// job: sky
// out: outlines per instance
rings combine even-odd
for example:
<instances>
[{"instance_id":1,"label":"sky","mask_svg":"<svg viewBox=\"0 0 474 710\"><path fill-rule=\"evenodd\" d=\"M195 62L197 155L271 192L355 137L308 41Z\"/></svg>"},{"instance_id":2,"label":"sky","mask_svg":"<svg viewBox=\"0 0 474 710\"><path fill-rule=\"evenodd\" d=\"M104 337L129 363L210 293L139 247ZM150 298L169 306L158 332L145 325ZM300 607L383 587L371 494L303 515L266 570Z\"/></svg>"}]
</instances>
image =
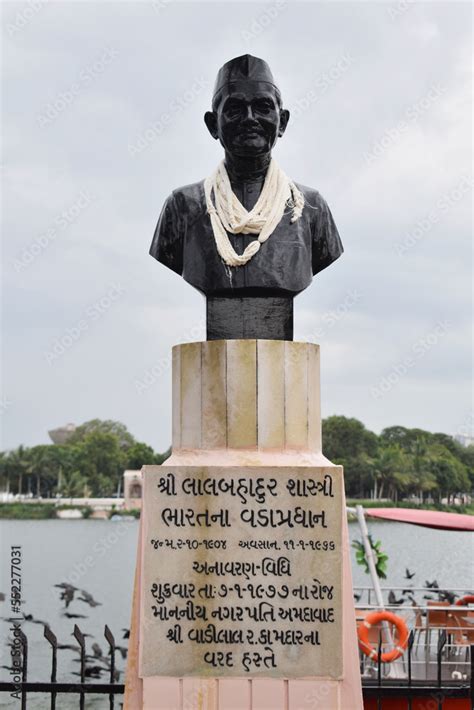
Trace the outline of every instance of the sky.
<instances>
[{"instance_id":1,"label":"sky","mask_svg":"<svg viewBox=\"0 0 474 710\"><path fill-rule=\"evenodd\" d=\"M471 222L472 200L471 143L472 99L470 64L473 37L469 2L327 2L213 3L161 0L142 2L55 2L35 0L2 4L2 66L3 212L1 449L48 443L48 429L97 418L122 421L136 438L163 452L171 440L171 347L177 343L205 339L205 300L198 292L147 254L163 201L174 188L206 178L222 158L222 148L209 136L203 121L219 66L245 52L264 58L270 65L292 119L273 155L293 180L318 189L330 205L345 248L344 256L314 279L312 286L295 299L295 339L320 343L322 414L356 417L376 433L394 424L465 435L472 431L471 348L472 307Z\"/></svg>"}]
</instances>

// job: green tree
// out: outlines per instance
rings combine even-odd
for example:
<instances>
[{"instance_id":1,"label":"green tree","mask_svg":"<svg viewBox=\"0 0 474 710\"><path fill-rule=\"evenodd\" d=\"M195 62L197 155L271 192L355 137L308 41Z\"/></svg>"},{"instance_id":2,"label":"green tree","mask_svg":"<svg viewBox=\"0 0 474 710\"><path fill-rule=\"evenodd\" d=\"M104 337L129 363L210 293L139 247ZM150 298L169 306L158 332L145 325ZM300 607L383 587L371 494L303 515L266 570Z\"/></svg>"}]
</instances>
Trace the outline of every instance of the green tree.
<instances>
[{"instance_id":1,"label":"green tree","mask_svg":"<svg viewBox=\"0 0 474 710\"><path fill-rule=\"evenodd\" d=\"M94 431L85 435L82 441L78 446L78 469L86 479L93 496L109 496L115 494L125 467L126 454L121 447L119 439L115 434Z\"/></svg>"},{"instance_id":2,"label":"green tree","mask_svg":"<svg viewBox=\"0 0 474 710\"><path fill-rule=\"evenodd\" d=\"M427 451L426 464L428 471L432 473L436 479L437 487L434 495L439 503L443 497L446 497L449 504L452 495L460 493L463 494L470 491L471 485L467 467L458 459L444 446L440 444L432 444Z\"/></svg>"},{"instance_id":3,"label":"green tree","mask_svg":"<svg viewBox=\"0 0 474 710\"><path fill-rule=\"evenodd\" d=\"M398 444L392 444L385 447L381 446L373 463L374 487L374 498L382 498L387 495L391 498L396 501L400 492L408 492L415 481L412 457Z\"/></svg>"},{"instance_id":4,"label":"green tree","mask_svg":"<svg viewBox=\"0 0 474 710\"><path fill-rule=\"evenodd\" d=\"M170 446L164 453L159 453L155 454L155 459L154 463L158 465L160 465L171 456L172 450Z\"/></svg>"},{"instance_id":5,"label":"green tree","mask_svg":"<svg viewBox=\"0 0 474 710\"><path fill-rule=\"evenodd\" d=\"M7 452L0 452L0 491L8 493L10 492L10 482L8 464L8 457Z\"/></svg>"},{"instance_id":6,"label":"green tree","mask_svg":"<svg viewBox=\"0 0 474 710\"><path fill-rule=\"evenodd\" d=\"M146 444L141 442L135 442L126 452L126 463L125 467L128 469L141 469L143 465L153 464L156 463L156 455L152 448Z\"/></svg>"},{"instance_id":7,"label":"green tree","mask_svg":"<svg viewBox=\"0 0 474 710\"><path fill-rule=\"evenodd\" d=\"M62 497L68 498L77 497L85 497L91 494L88 486L86 477L76 470L77 471L68 471L60 475L57 488L57 493Z\"/></svg>"},{"instance_id":8,"label":"green tree","mask_svg":"<svg viewBox=\"0 0 474 710\"><path fill-rule=\"evenodd\" d=\"M109 434L116 437L121 448L129 448L135 443L135 439L124 424L113 420L106 420L94 419L84 423L76 428L74 432L68 440L67 444L75 444L82 443L88 435L95 433L102 434Z\"/></svg>"},{"instance_id":9,"label":"green tree","mask_svg":"<svg viewBox=\"0 0 474 710\"><path fill-rule=\"evenodd\" d=\"M388 446L395 445L399 446L409 453L414 453L416 448L427 444L433 435L429 432L418 428L411 429L401 426L396 425L391 427L386 428L381 432L379 440L382 446Z\"/></svg>"},{"instance_id":10,"label":"green tree","mask_svg":"<svg viewBox=\"0 0 474 710\"><path fill-rule=\"evenodd\" d=\"M371 466L372 458L377 454L377 436L372 432L366 429L362 422L354 418L349 418L342 416L332 416L323 420L322 427L323 452L333 463L344 465L344 476L346 491L349 495L363 497L365 492L371 489Z\"/></svg>"},{"instance_id":11,"label":"green tree","mask_svg":"<svg viewBox=\"0 0 474 710\"><path fill-rule=\"evenodd\" d=\"M22 445L8 452L4 464L4 474L8 479L12 488L12 491L20 495L24 494L24 484L25 480L30 474L32 470L32 464L30 454L30 450Z\"/></svg>"},{"instance_id":12,"label":"green tree","mask_svg":"<svg viewBox=\"0 0 474 710\"><path fill-rule=\"evenodd\" d=\"M53 483L55 479L53 475L55 463L55 459L53 451L54 447L50 445L37 445L29 450L31 462L31 475L35 480L35 495L39 498L48 488L48 482Z\"/></svg>"}]
</instances>

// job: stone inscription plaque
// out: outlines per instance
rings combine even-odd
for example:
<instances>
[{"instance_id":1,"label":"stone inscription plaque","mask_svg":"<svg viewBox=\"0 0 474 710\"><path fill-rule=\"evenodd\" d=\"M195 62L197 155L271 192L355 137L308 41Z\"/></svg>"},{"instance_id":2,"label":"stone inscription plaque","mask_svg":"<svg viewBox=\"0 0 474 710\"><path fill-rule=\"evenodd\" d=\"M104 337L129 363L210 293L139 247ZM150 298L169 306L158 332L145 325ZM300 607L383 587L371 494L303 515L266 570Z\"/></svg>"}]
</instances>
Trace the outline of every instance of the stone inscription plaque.
<instances>
[{"instance_id":1,"label":"stone inscription plaque","mask_svg":"<svg viewBox=\"0 0 474 710\"><path fill-rule=\"evenodd\" d=\"M342 469L338 467L244 467L163 467L144 472L142 571L140 641L140 676L263 677L285 678L342 677Z\"/></svg>"}]
</instances>

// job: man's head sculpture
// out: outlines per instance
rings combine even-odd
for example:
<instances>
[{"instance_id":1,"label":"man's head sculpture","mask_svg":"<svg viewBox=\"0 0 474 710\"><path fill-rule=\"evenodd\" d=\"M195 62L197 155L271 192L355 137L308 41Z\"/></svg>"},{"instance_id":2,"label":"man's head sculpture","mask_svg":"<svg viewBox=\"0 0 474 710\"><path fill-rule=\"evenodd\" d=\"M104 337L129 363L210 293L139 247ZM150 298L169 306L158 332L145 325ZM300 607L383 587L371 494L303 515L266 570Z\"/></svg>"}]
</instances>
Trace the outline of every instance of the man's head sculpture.
<instances>
[{"instance_id":1,"label":"man's head sculpture","mask_svg":"<svg viewBox=\"0 0 474 710\"><path fill-rule=\"evenodd\" d=\"M207 339L259 338L292 340L293 335L293 298L310 284L313 275L330 265L343 251L341 241L329 208L318 191L290 181L271 156L272 148L285 131L289 120L289 112L283 108L280 92L265 61L246 54L228 62L219 70L212 100L212 110L205 114L205 123L212 136L222 144L226 156L213 175L202 181L174 190L163 207L149 252L204 294L207 299Z\"/></svg>"},{"instance_id":2,"label":"man's head sculpture","mask_svg":"<svg viewBox=\"0 0 474 710\"><path fill-rule=\"evenodd\" d=\"M289 118L289 112L282 108L281 95L266 61L247 55L229 61L219 71L214 89L212 104L212 112L205 113L205 122L213 138L219 139L227 155L237 158L263 157L270 153L278 138L284 134Z\"/></svg>"}]
</instances>

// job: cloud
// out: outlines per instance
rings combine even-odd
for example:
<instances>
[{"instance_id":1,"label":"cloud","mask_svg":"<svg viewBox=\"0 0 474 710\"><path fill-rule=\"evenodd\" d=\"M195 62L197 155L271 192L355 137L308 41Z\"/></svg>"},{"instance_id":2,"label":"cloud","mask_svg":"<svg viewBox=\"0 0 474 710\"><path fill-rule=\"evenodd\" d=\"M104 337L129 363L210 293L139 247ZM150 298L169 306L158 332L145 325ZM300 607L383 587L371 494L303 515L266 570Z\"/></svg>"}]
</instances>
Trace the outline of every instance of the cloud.
<instances>
[{"instance_id":1,"label":"cloud","mask_svg":"<svg viewBox=\"0 0 474 710\"><path fill-rule=\"evenodd\" d=\"M201 295L147 255L161 205L173 188L204 178L221 158L221 147L209 137L202 119L218 67L229 58L249 51L268 60L295 117L276 151L277 158L294 180L319 188L333 210L346 250L340 261L316 278L311 288L295 299L296 337L317 333L322 346L323 413L356 416L375 429L396 423L454 432L468 409L469 351L468 290L470 286L470 193L453 202L402 256L396 249L470 171L470 87L468 54L473 49L468 6L458 3L399 3L289 3L285 10L269 13L268 3L45 3L16 34L5 28L3 124L6 162L3 178L5 251L3 281L5 351L3 366L3 447L47 441L47 430L63 423L99 417L123 420L137 437L164 451L170 442L171 401L170 373L164 367L143 393L138 391L134 380L167 360L174 342L203 338L204 301ZM452 324L445 337L406 373L381 401L370 396L370 384L390 370L415 342L444 318ZM125 293L50 366L43 357L46 348L79 322L83 313L115 283L126 284ZM50 240L25 270L15 270L15 260L39 240L84 193L94 198ZM50 122L40 126L37 118L79 82L79 89ZM328 319L354 291L361 295L329 328ZM115 54L102 71L91 69L108 48ZM14 22L19 9L16 3L8 5L4 23ZM133 156L128 148L145 135L145 145ZM375 145L381 147L373 161L365 158ZM344 71L334 72L345 56Z\"/></svg>"}]
</instances>

